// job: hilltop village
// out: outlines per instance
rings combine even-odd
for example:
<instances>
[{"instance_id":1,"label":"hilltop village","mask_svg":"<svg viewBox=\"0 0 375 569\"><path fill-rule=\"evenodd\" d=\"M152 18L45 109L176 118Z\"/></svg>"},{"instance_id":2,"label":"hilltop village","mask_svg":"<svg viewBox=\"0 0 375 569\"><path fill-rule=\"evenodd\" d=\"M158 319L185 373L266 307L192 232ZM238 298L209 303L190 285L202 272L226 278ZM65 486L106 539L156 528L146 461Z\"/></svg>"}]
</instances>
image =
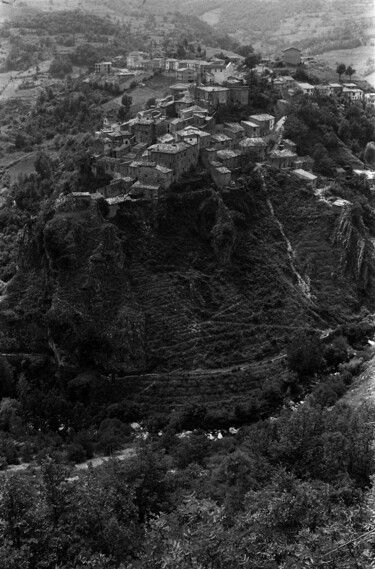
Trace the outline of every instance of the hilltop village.
<instances>
[{"instance_id":1,"label":"hilltop village","mask_svg":"<svg viewBox=\"0 0 375 569\"><path fill-rule=\"evenodd\" d=\"M92 170L95 175L109 175L112 179L110 183L91 194L86 192L74 192L73 197L81 201L105 198L109 207L109 217L113 217L123 204L137 200L145 200L155 204L164 196L173 183L181 181L198 168L209 173L213 184L220 189L230 187L247 166L259 163L278 169L287 170L303 184L311 188L316 188L318 177L314 172L314 160L309 156L299 156L294 142L283 137L283 125L292 97L298 92L310 97L317 93L332 97L339 104L350 105L354 100L374 105L375 93L365 92L352 81L312 85L295 79L290 75L277 75L270 73L267 80L279 95L272 114L265 112L253 114L237 122L218 120L218 109L228 106L240 108L248 105L251 85L244 71L243 58L235 55L224 60L216 57L210 60L157 57L149 59L145 52L130 52L126 60L127 68L119 68L116 61L97 62L94 73L85 81L94 84L114 84L122 91L127 80L139 71L163 74L175 78L176 82L169 87L169 95L153 101L149 108L139 111L135 117L123 122L118 120L116 104L108 108L101 130L96 132L92 152ZM309 63L309 58L302 59L300 50L292 47L283 51L283 64L290 67ZM251 73L263 75L270 61L262 59Z\"/></svg>"}]
</instances>

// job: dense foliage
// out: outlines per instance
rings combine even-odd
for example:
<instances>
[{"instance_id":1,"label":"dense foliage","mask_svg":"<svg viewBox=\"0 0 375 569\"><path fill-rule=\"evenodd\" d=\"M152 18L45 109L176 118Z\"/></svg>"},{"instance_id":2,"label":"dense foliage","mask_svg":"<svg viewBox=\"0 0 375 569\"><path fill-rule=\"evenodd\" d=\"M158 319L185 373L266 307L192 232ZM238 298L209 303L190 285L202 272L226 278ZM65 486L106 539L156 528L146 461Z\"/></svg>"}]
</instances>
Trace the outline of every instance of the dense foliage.
<instances>
[{"instance_id":1,"label":"dense foliage","mask_svg":"<svg viewBox=\"0 0 375 569\"><path fill-rule=\"evenodd\" d=\"M67 568L81 566L104 568L135 568L164 567L176 569L194 567L215 569L233 567L233 563L268 569L276 567L299 568L334 566L338 563L345 568L370 567L373 559L370 549L374 537L360 538L367 528L362 512L362 490L368 483L373 470L372 429L369 423L370 412L365 408L358 412L342 404L327 412L312 400L302 405L285 409L280 416L241 430L238 435L211 442L199 430L180 438L175 432L175 416L161 438L140 443L136 455L122 462L114 461L81 473L69 473L69 469L50 457L42 460L39 467L29 472L3 474L1 481L0 518L1 568Z\"/></svg>"}]
</instances>

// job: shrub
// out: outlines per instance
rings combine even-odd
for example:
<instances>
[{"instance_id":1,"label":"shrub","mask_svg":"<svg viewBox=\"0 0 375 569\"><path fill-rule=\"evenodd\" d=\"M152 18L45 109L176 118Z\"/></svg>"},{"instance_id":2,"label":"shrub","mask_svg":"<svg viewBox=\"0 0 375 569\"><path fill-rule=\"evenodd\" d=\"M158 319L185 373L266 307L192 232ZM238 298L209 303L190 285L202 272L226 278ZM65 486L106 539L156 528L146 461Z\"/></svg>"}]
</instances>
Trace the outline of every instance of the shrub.
<instances>
[{"instance_id":1,"label":"shrub","mask_svg":"<svg viewBox=\"0 0 375 569\"><path fill-rule=\"evenodd\" d=\"M319 370L322 364L323 356L322 350L319 341L316 337L305 334L300 334L294 336L287 347L288 362L289 368L293 371L297 372L300 377L314 374Z\"/></svg>"},{"instance_id":2,"label":"shrub","mask_svg":"<svg viewBox=\"0 0 375 569\"><path fill-rule=\"evenodd\" d=\"M77 443L72 443L74 444L70 444L67 448L67 458L69 462L77 463L81 463L85 461L86 459L86 454L85 450L82 445Z\"/></svg>"}]
</instances>

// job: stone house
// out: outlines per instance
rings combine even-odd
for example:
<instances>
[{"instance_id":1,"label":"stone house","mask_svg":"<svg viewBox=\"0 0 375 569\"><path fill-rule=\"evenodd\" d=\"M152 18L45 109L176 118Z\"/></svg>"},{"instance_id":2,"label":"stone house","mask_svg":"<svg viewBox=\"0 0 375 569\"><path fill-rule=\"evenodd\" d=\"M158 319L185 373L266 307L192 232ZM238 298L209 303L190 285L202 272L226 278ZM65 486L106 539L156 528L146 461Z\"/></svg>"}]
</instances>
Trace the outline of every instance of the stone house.
<instances>
[{"instance_id":1,"label":"stone house","mask_svg":"<svg viewBox=\"0 0 375 569\"><path fill-rule=\"evenodd\" d=\"M331 94L331 90L329 85L326 85L323 84L319 85L315 85L315 92L320 95L323 96L327 96Z\"/></svg>"},{"instance_id":2,"label":"stone house","mask_svg":"<svg viewBox=\"0 0 375 569\"><path fill-rule=\"evenodd\" d=\"M149 147L148 152L152 161L159 165L173 170L176 181L185 173L188 172L191 168L196 166L198 161L198 145L193 145L181 142L170 144L156 144Z\"/></svg>"},{"instance_id":3,"label":"stone house","mask_svg":"<svg viewBox=\"0 0 375 569\"><path fill-rule=\"evenodd\" d=\"M364 96L366 103L371 105L374 106L375 106L375 93L371 92L369 93L365 93Z\"/></svg>"},{"instance_id":4,"label":"stone house","mask_svg":"<svg viewBox=\"0 0 375 569\"><path fill-rule=\"evenodd\" d=\"M211 143L211 134L201 130L193 126L189 126L179 131L175 131L176 140L179 141L188 142L191 144L198 144L198 149L204 148L208 147Z\"/></svg>"},{"instance_id":5,"label":"stone house","mask_svg":"<svg viewBox=\"0 0 375 569\"><path fill-rule=\"evenodd\" d=\"M160 195L161 188L159 184L149 184L143 183L139 181L135 182L129 192L129 196L135 198L140 199L144 199L153 203L157 203Z\"/></svg>"},{"instance_id":6,"label":"stone house","mask_svg":"<svg viewBox=\"0 0 375 569\"><path fill-rule=\"evenodd\" d=\"M228 123L224 123L222 132L234 140L235 143L239 142L239 141L245 137L245 129L241 124L237 123L227 122Z\"/></svg>"},{"instance_id":7,"label":"stone house","mask_svg":"<svg viewBox=\"0 0 375 569\"><path fill-rule=\"evenodd\" d=\"M274 128L275 122L275 117L269 114L264 113L262 114L251 115L248 120L260 126L260 137L265 136L269 134Z\"/></svg>"},{"instance_id":8,"label":"stone house","mask_svg":"<svg viewBox=\"0 0 375 569\"><path fill-rule=\"evenodd\" d=\"M98 62L100 63L95 63L94 68L95 73L98 74L110 74L112 70L112 63L110 62Z\"/></svg>"},{"instance_id":9,"label":"stone house","mask_svg":"<svg viewBox=\"0 0 375 569\"><path fill-rule=\"evenodd\" d=\"M260 137L256 138L246 138L240 141L239 148L242 154L252 160L257 160L261 161L265 159L265 155L267 147L267 143L265 142L263 138Z\"/></svg>"},{"instance_id":10,"label":"stone house","mask_svg":"<svg viewBox=\"0 0 375 569\"><path fill-rule=\"evenodd\" d=\"M195 81L196 79L196 73L194 69L189 68L185 67L187 68L180 68L176 70L176 80L184 83L191 83Z\"/></svg>"},{"instance_id":11,"label":"stone house","mask_svg":"<svg viewBox=\"0 0 375 569\"><path fill-rule=\"evenodd\" d=\"M330 94L338 96L342 94L343 89L343 85L340 83L329 83Z\"/></svg>"},{"instance_id":12,"label":"stone house","mask_svg":"<svg viewBox=\"0 0 375 569\"><path fill-rule=\"evenodd\" d=\"M293 165L294 161L297 157L297 154L293 152L288 149L284 149L282 150L274 150L270 152L268 159L270 165L278 169L289 168Z\"/></svg>"},{"instance_id":13,"label":"stone house","mask_svg":"<svg viewBox=\"0 0 375 569\"><path fill-rule=\"evenodd\" d=\"M287 65L291 65L296 66L300 64L301 62L301 50L293 46L290 47L285 49L284 49L282 53L283 53L283 62Z\"/></svg>"},{"instance_id":14,"label":"stone house","mask_svg":"<svg viewBox=\"0 0 375 569\"><path fill-rule=\"evenodd\" d=\"M303 92L303 94L309 95L309 96L314 94L315 87L312 85L306 82L296 82L295 85L298 90Z\"/></svg>"},{"instance_id":15,"label":"stone house","mask_svg":"<svg viewBox=\"0 0 375 569\"><path fill-rule=\"evenodd\" d=\"M127 67L130 69L136 69L143 68L144 66L144 60L146 59L146 55L144 52L140 51L133 51L128 54L127 59Z\"/></svg>"},{"instance_id":16,"label":"stone house","mask_svg":"<svg viewBox=\"0 0 375 569\"><path fill-rule=\"evenodd\" d=\"M125 194L127 193L134 182L134 179L130 177L122 177L113 179L109 185L103 188L101 192L105 198L110 198Z\"/></svg>"},{"instance_id":17,"label":"stone house","mask_svg":"<svg viewBox=\"0 0 375 569\"><path fill-rule=\"evenodd\" d=\"M210 147L205 148L201 149L200 155L201 161L205 168L209 170L212 163L216 161L218 151L214 148Z\"/></svg>"},{"instance_id":18,"label":"stone house","mask_svg":"<svg viewBox=\"0 0 375 569\"><path fill-rule=\"evenodd\" d=\"M292 171L292 174L300 180L304 182L306 185L312 189L316 189L316 185L318 177L311 173L302 169L297 169Z\"/></svg>"},{"instance_id":19,"label":"stone house","mask_svg":"<svg viewBox=\"0 0 375 569\"><path fill-rule=\"evenodd\" d=\"M343 97L347 100L354 101L358 101L363 99L364 95L363 91L361 89L357 88L353 88L343 87Z\"/></svg>"},{"instance_id":20,"label":"stone house","mask_svg":"<svg viewBox=\"0 0 375 569\"><path fill-rule=\"evenodd\" d=\"M231 148L233 144L232 139L232 138L222 133L216 133L211 136L211 146L217 150L229 148Z\"/></svg>"},{"instance_id":21,"label":"stone house","mask_svg":"<svg viewBox=\"0 0 375 569\"><path fill-rule=\"evenodd\" d=\"M135 139L137 143L153 144L155 140L155 123L154 119L150 118L137 119L139 120L134 124L134 131Z\"/></svg>"},{"instance_id":22,"label":"stone house","mask_svg":"<svg viewBox=\"0 0 375 569\"><path fill-rule=\"evenodd\" d=\"M165 61L165 69L167 73L169 73L176 72L179 66L179 60L174 58L167 58Z\"/></svg>"},{"instance_id":23,"label":"stone house","mask_svg":"<svg viewBox=\"0 0 375 569\"><path fill-rule=\"evenodd\" d=\"M157 181L163 188L168 189L173 182L174 178L174 173L172 169L163 166L157 165L156 164L155 170L156 174L155 177Z\"/></svg>"},{"instance_id":24,"label":"stone house","mask_svg":"<svg viewBox=\"0 0 375 569\"><path fill-rule=\"evenodd\" d=\"M209 108L215 109L220 105L227 105L229 101L229 97L230 93L229 89L225 87L215 86L197 86L195 89L195 97L198 103L203 103Z\"/></svg>"},{"instance_id":25,"label":"stone house","mask_svg":"<svg viewBox=\"0 0 375 569\"><path fill-rule=\"evenodd\" d=\"M223 150L217 150L217 160L221 162L223 166L231 170L241 167L241 162L242 152L229 149Z\"/></svg>"},{"instance_id":26,"label":"stone house","mask_svg":"<svg viewBox=\"0 0 375 569\"><path fill-rule=\"evenodd\" d=\"M223 187L228 186L231 181L231 170L224 166L215 165L211 164L209 169L212 179L216 186L220 189L225 188Z\"/></svg>"},{"instance_id":27,"label":"stone house","mask_svg":"<svg viewBox=\"0 0 375 569\"><path fill-rule=\"evenodd\" d=\"M190 93L191 84L187 83L177 83L170 86L169 89L174 98L175 102L176 101L180 99L184 97L183 96Z\"/></svg>"},{"instance_id":28,"label":"stone house","mask_svg":"<svg viewBox=\"0 0 375 569\"><path fill-rule=\"evenodd\" d=\"M190 95L186 95L181 99L177 101L175 101L175 107L177 115L181 118L181 114L180 116L181 111L185 111L185 110L193 107L194 105L194 100Z\"/></svg>"},{"instance_id":29,"label":"stone house","mask_svg":"<svg viewBox=\"0 0 375 569\"><path fill-rule=\"evenodd\" d=\"M256 138L260 137L261 130L261 126L257 123L249 120L247 121L241 121L241 126L244 128L245 132L245 136L249 138Z\"/></svg>"},{"instance_id":30,"label":"stone house","mask_svg":"<svg viewBox=\"0 0 375 569\"><path fill-rule=\"evenodd\" d=\"M233 75L235 71L235 67L233 63L229 62L228 64L220 62L211 62L204 66L204 74L205 80L207 84L213 83L218 84L222 84L228 80Z\"/></svg>"}]
</instances>

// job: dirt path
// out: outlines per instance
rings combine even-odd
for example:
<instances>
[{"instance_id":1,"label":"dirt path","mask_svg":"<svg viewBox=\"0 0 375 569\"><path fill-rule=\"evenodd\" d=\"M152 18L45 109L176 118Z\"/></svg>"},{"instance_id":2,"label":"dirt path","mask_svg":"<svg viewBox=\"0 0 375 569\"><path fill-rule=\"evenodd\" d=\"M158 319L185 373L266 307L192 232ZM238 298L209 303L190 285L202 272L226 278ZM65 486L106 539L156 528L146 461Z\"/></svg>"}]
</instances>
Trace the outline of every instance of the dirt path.
<instances>
[{"instance_id":1,"label":"dirt path","mask_svg":"<svg viewBox=\"0 0 375 569\"><path fill-rule=\"evenodd\" d=\"M109 456L105 456L97 457L75 465L75 468L79 470L87 470L91 466L95 467L99 466L105 462L109 461L110 459L125 460L134 456L135 454L135 448L126 448L119 452Z\"/></svg>"}]
</instances>

